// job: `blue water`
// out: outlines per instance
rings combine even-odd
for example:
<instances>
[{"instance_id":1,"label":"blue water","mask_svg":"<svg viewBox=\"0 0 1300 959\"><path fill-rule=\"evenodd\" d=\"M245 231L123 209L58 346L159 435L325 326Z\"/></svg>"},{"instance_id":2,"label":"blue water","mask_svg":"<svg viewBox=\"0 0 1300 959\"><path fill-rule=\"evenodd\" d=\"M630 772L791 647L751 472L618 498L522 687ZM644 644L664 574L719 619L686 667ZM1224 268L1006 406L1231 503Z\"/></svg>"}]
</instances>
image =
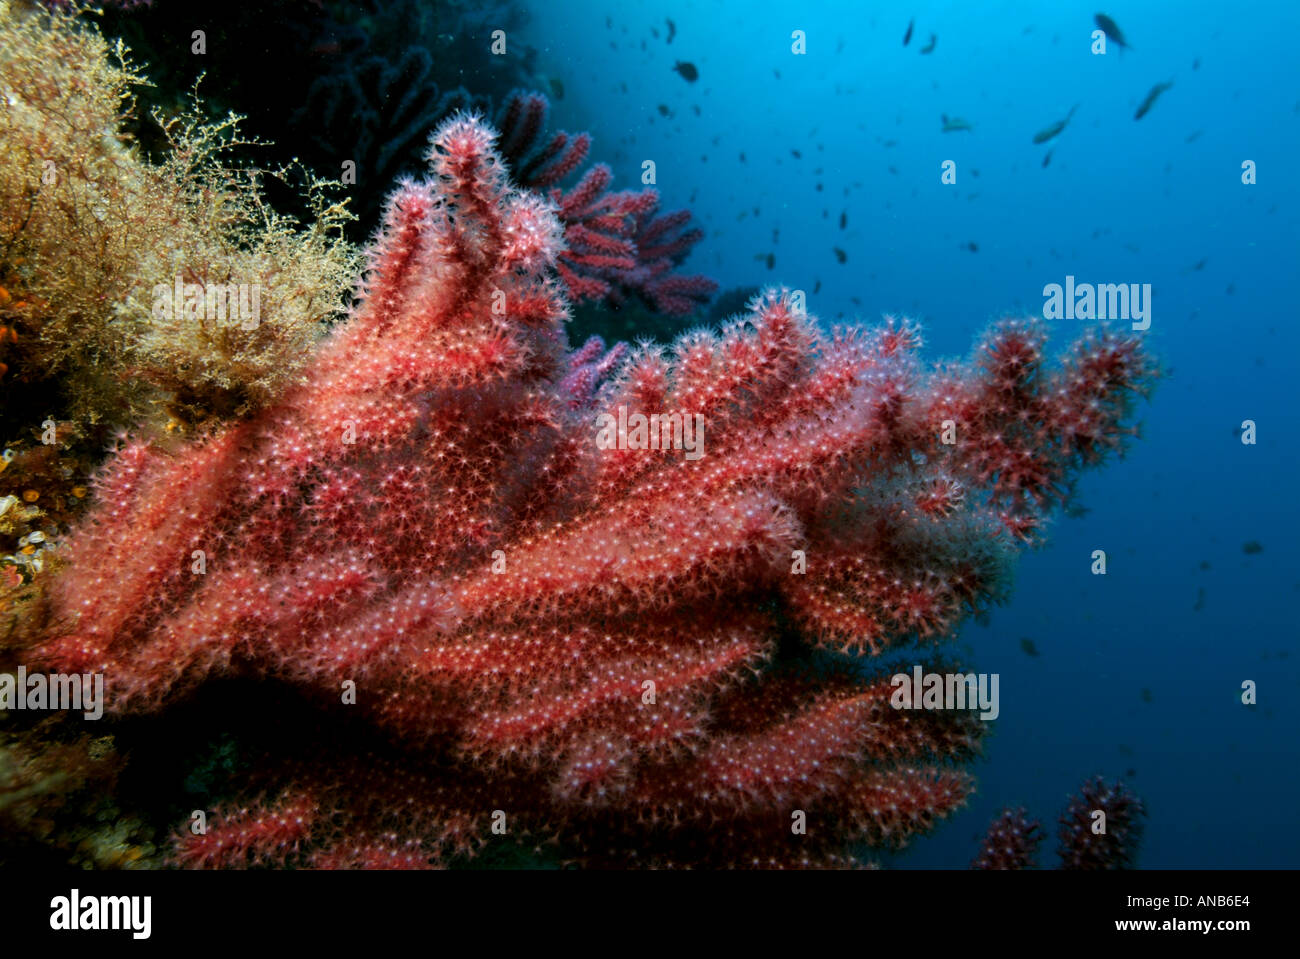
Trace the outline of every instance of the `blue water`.
<instances>
[{"instance_id":1,"label":"blue water","mask_svg":"<svg viewBox=\"0 0 1300 959\"><path fill-rule=\"evenodd\" d=\"M1087 516L1054 521L1049 546L1022 557L1013 600L984 627L968 625L957 643L977 669L1001 675L1001 713L977 771L980 791L968 808L891 864L901 867L961 866L972 858L985 825L1004 804L1024 804L1049 826L1085 776L1123 777L1144 799L1150 814L1140 860L1143 867L1300 867L1296 795L1300 753L1300 651L1296 647L1300 570L1295 496L1300 422L1296 280L1300 257L1296 158L1300 156L1300 75L1292 40L1300 34L1300 4L1293 2L1001 2L817 3L548 0L537 4L526 36L567 91L552 113L552 126L594 133L593 159L612 163L617 187L638 188L642 161L654 159L666 208L690 205L707 233L686 266L730 286L778 283L810 291L810 309L826 322L905 314L924 322L930 356L962 354L989 319L1010 312L1041 313L1044 286L1074 274L1081 282L1151 283L1154 297L1148 342L1171 372L1143 412L1144 437L1123 460L1087 477L1080 488ZM1118 21L1133 49L1092 55L1093 14L1101 9ZM1079 109L1062 135L1041 146L1030 141L1077 103ZM1174 83L1140 122L1133 113L1153 84ZM1258 444L1245 447L1234 433L1245 418L1258 423ZM1062 348L1084 323L1056 321L1054 343ZM964 118L975 130L942 134L940 114ZM696 64L700 79L690 84L670 68L678 59ZM1090 575L1092 550L1107 550L1108 575ZM1258 683L1258 707L1240 705L1241 683ZM939 182L944 160L956 162L956 185ZM807 54L791 53L793 30L806 32ZM1257 184L1241 183L1246 160L1257 164ZM668 45L666 16L678 31ZM1021 650L1027 636L1041 655Z\"/></svg>"}]
</instances>

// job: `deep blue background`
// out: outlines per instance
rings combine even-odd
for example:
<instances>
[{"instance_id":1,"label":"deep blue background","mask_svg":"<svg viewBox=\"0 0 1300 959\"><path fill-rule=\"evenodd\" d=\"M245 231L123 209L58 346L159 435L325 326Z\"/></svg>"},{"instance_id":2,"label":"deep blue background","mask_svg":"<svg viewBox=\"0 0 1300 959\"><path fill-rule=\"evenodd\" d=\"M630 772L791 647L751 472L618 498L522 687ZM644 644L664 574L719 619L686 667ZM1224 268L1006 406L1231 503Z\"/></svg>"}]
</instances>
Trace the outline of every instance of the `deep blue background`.
<instances>
[{"instance_id":1,"label":"deep blue background","mask_svg":"<svg viewBox=\"0 0 1300 959\"><path fill-rule=\"evenodd\" d=\"M803 3L537 2L527 39L544 50L540 62L565 85L551 125L594 133L593 159L612 163L618 188L636 188L643 159L654 159L666 208L690 204L707 232L687 266L729 286L780 283L812 292L809 308L826 322L905 314L923 321L930 357L961 354L990 319L1007 312L1041 313L1043 287L1073 273L1080 281L1151 283L1154 300L1149 342L1171 373L1142 412L1145 436L1128 455L1081 485L1087 516L1053 522L1050 545L1022 558L1013 600L984 627L966 626L959 645L978 669L1001 674L1002 707L970 807L894 863L899 866L965 865L992 814L1007 803L1022 803L1050 824L1083 778L1098 772L1130 781L1150 809L1143 867L1300 866L1296 804L1300 691L1296 484L1300 407L1297 403L1297 159L1300 155L1300 74L1292 41L1300 34L1300 3L1116 2L1100 7L1118 21L1133 49L1090 53L1096 2ZM1065 133L1041 146L1031 138L1078 103ZM1134 110L1155 82L1175 83L1139 123ZM1259 444L1242 446L1234 431L1247 417L1258 422ZM968 119L974 132L941 133L942 113ZM1090 553L1099 547L1109 554L1108 576L1090 575ZM678 58L696 64L701 78L691 85L670 68ZM1084 324L1058 321L1053 343L1062 348ZM1241 681L1258 682L1259 707L1240 705ZM940 165L955 160L958 184L940 184ZM790 53L795 28L807 33L807 55ZM1241 184L1244 160L1256 161L1258 185ZM916 33L906 49L901 38L912 16ZM1035 641L1038 658L1021 651L1024 636ZM668 46L665 16L678 28ZM935 52L919 54L933 32Z\"/></svg>"}]
</instances>

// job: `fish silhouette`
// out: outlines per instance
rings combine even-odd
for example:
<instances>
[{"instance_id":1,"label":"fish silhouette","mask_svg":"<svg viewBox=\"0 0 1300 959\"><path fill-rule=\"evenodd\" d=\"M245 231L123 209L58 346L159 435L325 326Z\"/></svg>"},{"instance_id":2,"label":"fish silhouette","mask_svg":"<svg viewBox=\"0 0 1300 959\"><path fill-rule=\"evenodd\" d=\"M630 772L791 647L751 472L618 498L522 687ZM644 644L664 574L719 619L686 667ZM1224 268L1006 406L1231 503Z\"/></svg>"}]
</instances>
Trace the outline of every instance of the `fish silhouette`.
<instances>
[{"instance_id":1,"label":"fish silhouette","mask_svg":"<svg viewBox=\"0 0 1300 959\"><path fill-rule=\"evenodd\" d=\"M1125 38L1121 30L1112 18L1103 13L1098 13L1094 15L1095 24L1122 50L1132 48Z\"/></svg>"}]
</instances>

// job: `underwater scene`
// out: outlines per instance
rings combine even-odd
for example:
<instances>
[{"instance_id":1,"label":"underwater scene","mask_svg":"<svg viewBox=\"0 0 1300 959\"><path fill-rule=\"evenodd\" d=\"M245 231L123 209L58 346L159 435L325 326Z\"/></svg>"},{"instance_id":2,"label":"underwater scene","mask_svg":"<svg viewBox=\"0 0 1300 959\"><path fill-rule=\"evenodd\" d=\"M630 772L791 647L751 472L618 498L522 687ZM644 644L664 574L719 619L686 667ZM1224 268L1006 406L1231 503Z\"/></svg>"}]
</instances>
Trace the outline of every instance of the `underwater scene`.
<instances>
[{"instance_id":1,"label":"underwater scene","mask_svg":"<svg viewBox=\"0 0 1300 959\"><path fill-rule=\"evenodd\" d=\"M894 2L287 0L0 1L0 869L19 870L1292 869L1298 867L1300 515L1297 510L1300 73L1294 51L1300 6L1283 0Z\"/></svg>"}]
</instances>

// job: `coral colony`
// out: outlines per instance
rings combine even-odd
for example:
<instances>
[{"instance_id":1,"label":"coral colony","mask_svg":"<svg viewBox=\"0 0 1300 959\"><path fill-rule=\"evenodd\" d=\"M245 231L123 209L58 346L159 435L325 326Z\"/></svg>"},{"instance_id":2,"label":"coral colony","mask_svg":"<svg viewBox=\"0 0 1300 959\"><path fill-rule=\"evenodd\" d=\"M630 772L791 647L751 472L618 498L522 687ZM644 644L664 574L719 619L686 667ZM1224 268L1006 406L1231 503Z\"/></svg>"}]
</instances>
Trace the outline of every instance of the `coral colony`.
<instances>
[{"instance_id":1,"label":"coral colony","mask_svg":"<svg viewBox=\"0 0 1300 959\"><path fill-rule=\"evenodd\" d=\"M704 236L700 228L687 228L692 218L689 208L658 215L660 197L656 190L609 192L614 175L605 163L590 167L573 188L564 193L555 185L579 168L590 149L590 135L583 133L573 137L563 131L542 142L550 102L543 94L516 91L499 111L500 152L519 186L550 195L563 228L564 244L553 264L571 300L604 300L618 306L633 292L656 310L668 315L689 316L717 290L717 284L703 275L680 275L673 271Z\"/></svg>"},{"instance_id":2,"label":"coral colony","mask_svg":"<svg viewBox=\"0 0 1300 959\"><path fill-rule=\"evenodd\" d=\"M1060 816L1058 834L1058 854L1061 868L1071 870L1110 870L1130 868L1134 864L1141 838L1146 811L1142 802L1121 783L1110 784L1099 777L1084 783ZM979 870L1018 870L1038 867L1037 850L1044 837L1040 822L1030 817L1024 808L1006 808L992 823L971 868Z\"/></svg>"},{"instance_id":3,"label":"coral colony","mask_svg":"<svg viewBox=\"0 0 1300 959\"><path fill-rule=\"evenodd\" d=\"M1135 862L1143 831L1146 812L1143 802L1121 783L1108 784L1099 776L1084 784L1060 817L1058 830L1060 866L1064 869L1089 870L1130 868Z\"/></svg>"},{"instance_id":4,"label":"coral colony","mask_svg":"<svg viewBox=\"0 0 1300 959\"><path fill-rule=\"evenodd\" d=\"M972 870L1018 870L1037 866L1037 850L1043 838L1040 822L1030 818L1026 810L1022 807L1014 809L1004 809L990 826L976 858L971 865Z\"/></svg>"},{"instance_id":5,"label":"coral colony","mask_svg":"<svg viewBox=\"0 0 1300 959\"><path fill-rule=\"evenodd\" d=\"M504 843L551 844L560 858L595 866L808 866L848 864L930 828L964 801L973 783L961 766L980 745L982 722L969 710L893 709L888 671L871 671L871 658L916 640L935 640L1005 593L1008 562L1066 496L1078 469L1095 465L1132 435L1129 406L1155 373L1133 335L1098 327L1049 366L1039 323L1012 319L994 324L966 364L931 370L919 361L920 332L908 322L822 332L797 291L769 290L719 332L690 332L671 346L567 345L567 297L598 281L620 238L670 235L637 203L603 200L600 176L550 200L512 185L487 125L462 114L435 131L429 180L401 183L391 197L352 315L310 356L301 380L249 417L180 444L125 439L95 480L91 510L66 542L67 566L50 588L50 615L32 659L51 672L104 673L107 716L158 714L216 680L237 677L294 688L283 708L314 711L358 738L309 742L241 772L243 796L177 826L171 861L196 866L418 867L455 863ZM667 443L597 443L599 430L633 414L670 424ZM695 457L673 430L702 423L709 440ZM659 285L664 309L692 291Z\"/></svg>"}]
</instances>

